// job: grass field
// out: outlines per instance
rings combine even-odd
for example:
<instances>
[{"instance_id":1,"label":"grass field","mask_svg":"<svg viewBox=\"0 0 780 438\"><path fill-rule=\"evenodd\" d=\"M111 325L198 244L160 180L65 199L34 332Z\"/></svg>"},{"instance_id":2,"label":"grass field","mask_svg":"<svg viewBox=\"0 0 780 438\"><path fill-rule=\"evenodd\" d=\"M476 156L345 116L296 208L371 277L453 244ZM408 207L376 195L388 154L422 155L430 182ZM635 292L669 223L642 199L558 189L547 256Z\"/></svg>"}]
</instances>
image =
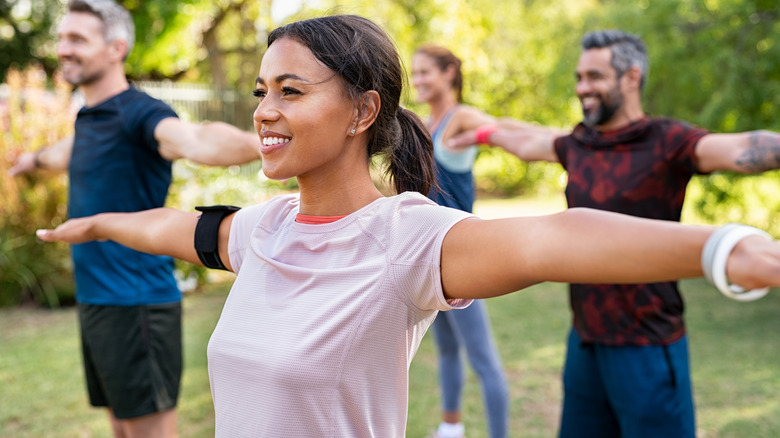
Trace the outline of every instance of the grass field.
<instances>
[{"instance_id":1,"label":"grass field","mask_svg":"<svg viewBox=\"0 0 780 438\"><path fill-rule=\"evenodd\" d=\"M762 300L751 303L738 303L727 299L702 280L686 280L681 284L686 301L699 438L780 438L780 290L775 290ZM74 309L49 310L17 308L0 310L0 437L35 438L110 437L108 423L103 412L88 406L82 373L75 313ZM510 384L511 404L511 429L513 437L555 437L561 399L560 374L570 318L565 285L547 283L507 296L487 301L496 339ZM180 433L183 438L213 437L213 412L208 383L205 351L208 338L216 323L229 285L220 283L184 299L185 349L185 368L179 405ZM411 368L408 438L425 437L438 423L440 415L436 361L431 333L425 337ZM463 408L469 438L486 437L480 389L476 378L469 369ZM555 210L555 205L527 205L527 214ZM489 217L488 211L502 216L501 202L479 213Z\"/></svg>"}]
</instances>

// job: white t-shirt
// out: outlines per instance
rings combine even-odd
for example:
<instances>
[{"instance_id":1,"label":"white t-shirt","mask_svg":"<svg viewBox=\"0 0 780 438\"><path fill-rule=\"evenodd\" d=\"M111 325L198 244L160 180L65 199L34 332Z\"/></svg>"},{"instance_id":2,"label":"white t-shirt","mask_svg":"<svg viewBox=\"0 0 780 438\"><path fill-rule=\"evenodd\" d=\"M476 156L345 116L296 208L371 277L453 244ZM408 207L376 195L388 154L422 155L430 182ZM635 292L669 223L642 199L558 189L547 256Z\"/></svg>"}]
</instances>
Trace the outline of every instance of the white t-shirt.
<instances>
[{"instance_id":1,"label":"white t-shirt","mask_svg":"<svg viewBox=\"0 0 780 438\"><path fill-rule=\"evenodd\" d=\"M229 258L237 277L208 346L209 373L216 416L216 437L404 437L407 413L408 367L437 311L469 306L471 300L445 300L441 286L440 257L444 236L453 225L471 214L438 206L419 194L409 192L380 199L334 223L313 225L294 222L299 209L299 195L281 195L265 203L240 210L233 220L229 242Z\"/></svg>"}]
</instances>

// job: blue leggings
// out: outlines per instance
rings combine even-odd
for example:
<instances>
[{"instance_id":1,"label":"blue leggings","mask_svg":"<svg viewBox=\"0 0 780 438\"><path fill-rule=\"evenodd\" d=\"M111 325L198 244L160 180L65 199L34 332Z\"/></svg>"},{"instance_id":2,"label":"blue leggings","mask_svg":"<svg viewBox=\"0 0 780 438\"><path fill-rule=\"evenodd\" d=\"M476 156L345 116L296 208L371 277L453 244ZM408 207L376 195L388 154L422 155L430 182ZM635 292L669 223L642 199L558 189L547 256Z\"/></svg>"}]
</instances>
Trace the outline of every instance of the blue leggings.
<instances>
[{"instance_id":1,"label":"blue leggings","mask_svg":"<svg viewBox=\"0 0 780 438\"><path fill-rule=\"evenodd\" d=\"M563 378L564 399L560 433L561 438L588 437L611 438L668 437L682 438L695 437L695 422L692 392L689 373L687 336L668 346L607 346L595 344L584 344L576 332L570 330L567 355Z\"/></svg>"},{"instance_id":2,"label":"blue leggings","mask_svg":"<svg viewBox=\"0 0 780 438\"><path fill-rule=\"evenodd\" d=\"M461 356L461 351L463 346L473 369L481 381L490 434L492 438L506 437L508 424L508 389L499 354L493 340L487 310L483 301L475 300L468 308L439 312L433 324L436 343L439 354L440 378L444 411L451 412L460 411L461 393L465 377Z\"/></svg>"}]
</instances>

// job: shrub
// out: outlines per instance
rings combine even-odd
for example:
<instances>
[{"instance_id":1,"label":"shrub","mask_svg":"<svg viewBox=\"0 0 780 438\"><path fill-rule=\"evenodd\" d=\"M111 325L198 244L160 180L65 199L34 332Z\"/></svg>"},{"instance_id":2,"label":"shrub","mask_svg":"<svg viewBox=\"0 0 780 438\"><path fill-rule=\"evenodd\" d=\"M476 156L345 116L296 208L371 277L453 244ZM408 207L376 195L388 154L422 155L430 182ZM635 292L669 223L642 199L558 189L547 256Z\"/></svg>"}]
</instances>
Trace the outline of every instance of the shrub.
<instances>
[{"instance_id":1,"label":"shrub","mask_svg":"<svg viewBox=\"0 0 780 438\"><path fill-rule=\"evenodd\" d=\"M71 105L71 88L57 76L53 79L53 91L47 91L47 77L40 67L32 66L23 71L9 70L6 84L1 85L7 98L0 100L0 200L0 306L8 306L31 300L49 307L55 307L65 302L73 302L74 295L68 247L63 244L41 244L33 234L37 228L57 226L66 216L66 176L60 173L38 172L34 175L11 177L8 170L21 152L35 150L58 140L72 132L75 113Z\"/></svg>"},{"instance_id":2,"label":"shrub","mask_svg":"<svg viewBox=\"0 0 780 438\"><path fill-rule=\"evenodd\" d=\"M475 185L479 193L491 196L505 197L528 196L548 196L552 194L561 192L565 186L565 176L562 167L558 164L539 162L528 163L520 160L516 157L498 148L483 148L474 166Z\"/></svg>"}]
</instances>

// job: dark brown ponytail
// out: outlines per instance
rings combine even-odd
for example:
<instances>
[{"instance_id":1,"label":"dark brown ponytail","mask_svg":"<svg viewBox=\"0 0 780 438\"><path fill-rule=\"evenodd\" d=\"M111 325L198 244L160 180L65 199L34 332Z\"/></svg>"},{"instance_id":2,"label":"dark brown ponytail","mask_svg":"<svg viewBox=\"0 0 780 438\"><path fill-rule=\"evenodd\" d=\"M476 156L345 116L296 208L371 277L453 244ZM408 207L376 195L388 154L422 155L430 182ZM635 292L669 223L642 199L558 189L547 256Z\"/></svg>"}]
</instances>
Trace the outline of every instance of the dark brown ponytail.
<instances>
[{"instance_id":1,"label":"dark brown ponytail","mask_svg":"<svg viewBox=\"0 0 780 438\"><path fill-rule=\"evenodd\" d=\"M433 166L434 161L432 143L429 133L422 120L412 111L399 107L397 117L400 128L400 139L389 153L389 164L387 171L397 192L414 191L427 195L435 181Z\"/></svg>"}]
</instances>

